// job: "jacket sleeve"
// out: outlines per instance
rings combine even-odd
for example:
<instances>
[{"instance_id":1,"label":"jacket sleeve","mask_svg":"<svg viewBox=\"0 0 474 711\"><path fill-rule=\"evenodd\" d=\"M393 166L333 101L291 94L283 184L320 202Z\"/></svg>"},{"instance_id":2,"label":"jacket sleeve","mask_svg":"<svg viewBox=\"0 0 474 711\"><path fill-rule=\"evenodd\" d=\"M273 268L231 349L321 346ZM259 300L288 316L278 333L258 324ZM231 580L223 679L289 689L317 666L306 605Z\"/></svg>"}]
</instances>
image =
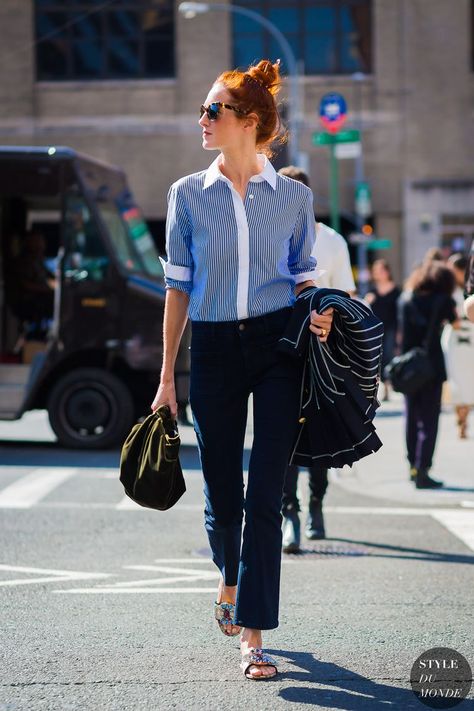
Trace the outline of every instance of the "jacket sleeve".
<instances>
[{"instance_id":1,"label":"jacket sleeve","mask_svg":"<svg viewBox=\"0 0 474 711\"><path fill-rule=\"evenodd\" d=\"M167 261L161 260L164 270L166 287L176 289L190 294L193 286L193 269L194 265L191 250L192 229L191 222L179 187L175 184L170 187L168 195L168 208L166 224L166 245Z\"/></svg>"}]
</instances>

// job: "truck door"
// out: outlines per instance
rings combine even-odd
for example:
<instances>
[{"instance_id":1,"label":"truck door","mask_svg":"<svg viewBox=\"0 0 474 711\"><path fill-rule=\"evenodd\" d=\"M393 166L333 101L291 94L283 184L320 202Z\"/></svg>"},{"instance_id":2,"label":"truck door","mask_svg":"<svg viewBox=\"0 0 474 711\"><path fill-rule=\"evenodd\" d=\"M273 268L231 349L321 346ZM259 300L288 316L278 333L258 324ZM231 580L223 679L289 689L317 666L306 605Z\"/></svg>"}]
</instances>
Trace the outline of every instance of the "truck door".
<instances>
[{"instance_id":1,"label":"truck door","mask_svg":"<svg viewBox=\"0 0 474 711\"><path fill-rule=\"evenodd\" d=\"M104 348L107 342L119 338L120 302L122 284L112 263L95 217L79 187L73 186L67 190L64 196L64 253L61 266L61 300L60 337L65 349L75 350Z\"/></svg>"}]
</instances>

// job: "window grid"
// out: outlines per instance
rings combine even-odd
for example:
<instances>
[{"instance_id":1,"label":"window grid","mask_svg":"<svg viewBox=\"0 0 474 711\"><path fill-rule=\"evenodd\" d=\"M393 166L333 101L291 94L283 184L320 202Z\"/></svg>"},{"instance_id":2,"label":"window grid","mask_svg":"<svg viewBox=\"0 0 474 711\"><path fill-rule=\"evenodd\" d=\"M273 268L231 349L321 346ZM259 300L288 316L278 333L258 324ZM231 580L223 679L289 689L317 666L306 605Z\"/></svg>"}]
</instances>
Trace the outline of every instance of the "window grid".
<instances>
[{"instance_id":1,"label":"window grid","mask_svg":"<svg viewBox=\"0 0 474 711\"><path fill-rule=\"evenodd\" d=\"M260 14L275 24L286 37L294 51L297 60L303 60L305 74L350 74L357 71L368 73L372 72L372 0L234 0L234 4L243 6ZM242 67L262 57L276 58L274 49L276 42L268 31L252 19L233 13L234 65ZM309 10L335 12L335 25L331 32L308 29L304 13ZM298 25L297 33L285 31L285 26L272 18L272 12L279 9L291 10L295 14ZM260 47L260 56L252 56L245 39L254 41L253 48ZM344 11L352 23L350 28L344 28ZM276 57L281 55L281 50L278 45ZM329 50L329 55L324 56L324 52Z\"/></svg>"},{"instance_id":2,"label":"window grid","mask_svg":"<svg viewBox=\"0 0 474 711\"><path fill-rule=\"evenodd\" d=\"M117 0L93 13L94 3L74 0L36 0L35 7L36 57L36 74L38 80L62 81L67 80L164 78L175 77L174 31L173 0L139 0L131 1ZM50 37L48 35L56 30L60 30Z\"/></svg>"}]
</instances>

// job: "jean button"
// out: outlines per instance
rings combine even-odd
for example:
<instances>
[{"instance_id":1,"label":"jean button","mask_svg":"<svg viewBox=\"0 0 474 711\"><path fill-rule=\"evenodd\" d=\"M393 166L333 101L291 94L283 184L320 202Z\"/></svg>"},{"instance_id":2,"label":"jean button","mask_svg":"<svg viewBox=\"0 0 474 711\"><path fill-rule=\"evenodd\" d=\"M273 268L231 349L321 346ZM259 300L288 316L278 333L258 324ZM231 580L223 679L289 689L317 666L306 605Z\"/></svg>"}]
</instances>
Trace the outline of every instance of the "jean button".
<instances>
[{"instance_id":1,"label":"jean button","mask_svg":"<svg viewBox=\"0 0 474 711\"><path fill-rule=\"evenodd\" d=\"M239 323L239 330L241 331L245 330L245 324L241 323L240 325Z\"/></svg>"}]
</instances>

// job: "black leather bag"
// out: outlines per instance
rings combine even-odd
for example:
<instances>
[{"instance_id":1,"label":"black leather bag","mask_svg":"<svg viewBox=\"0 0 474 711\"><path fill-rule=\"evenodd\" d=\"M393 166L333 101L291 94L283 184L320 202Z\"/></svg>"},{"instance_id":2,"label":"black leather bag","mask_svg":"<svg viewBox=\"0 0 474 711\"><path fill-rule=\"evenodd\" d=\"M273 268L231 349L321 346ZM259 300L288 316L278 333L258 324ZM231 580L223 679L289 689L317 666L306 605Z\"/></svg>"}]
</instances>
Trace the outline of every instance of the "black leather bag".
<instances>
[{"instance_id":1,"label":"black leather bag","mask_svg":"<svg viewBox=\"0 0 474 711\"><path fill-rule=\"evenodd\" d=\"M390 382L394 391L407 395L411 395L417 392L434 379L435 375L435 370L429 354L429 347L435 330L439 308L439 300L434 305L427 327L426 334L422 346L415 347L404 353L393 358L386 366L384 370L384 375ZM422 319L421 315L413 303L412 308L420 319L420 324Z\"/></svg>"},{"instance_id":2,"label":"black leather bag","mask_svg":"<svg viewBox=\"0 0 474 711\"><path fill-rule=\"evenodd\" d=\"M172 417L168 406L160 406L156 412L146 417L144 421L133 427L122 447L120 465L120 479L128 496L141 506L166 511L176 503L186 490L185 482L179 460L180 439L176 423Z\"/></svg>"},{"instance_id":3,"label":"black leather bag","mask_svg":"<svg viewBox=\"0 0 474 711\"><path fill-rule=\"evenodd\" d=\"M385 368L384 373L385 377L390 381L392 387L395 391L406 395L410 395L420 390L434 378L434 369L432 363L426 350L420 346L412 349L401 355L395 356Z\"/></svg>"}]
</instances>

